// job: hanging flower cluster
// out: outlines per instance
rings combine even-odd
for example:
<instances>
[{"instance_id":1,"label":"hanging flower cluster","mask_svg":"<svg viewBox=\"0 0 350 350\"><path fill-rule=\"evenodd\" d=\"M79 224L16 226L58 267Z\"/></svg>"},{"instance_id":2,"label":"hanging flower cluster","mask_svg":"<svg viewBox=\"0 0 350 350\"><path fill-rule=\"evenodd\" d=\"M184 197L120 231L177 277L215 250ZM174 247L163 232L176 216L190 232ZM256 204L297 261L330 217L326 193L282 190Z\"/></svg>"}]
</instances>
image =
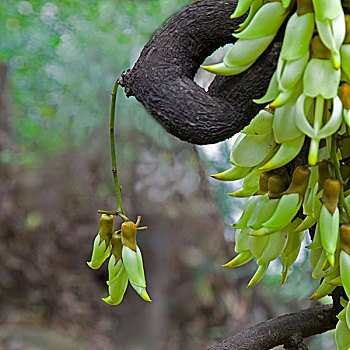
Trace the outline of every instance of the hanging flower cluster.
<instances>
[{"instance_id":1,"label":"hanging flower cluster","mask_svg":"<svg viewBox=\"0 0 350 350\"><path fill-rule=\"evenodd\" d=\"M247 287L253 286L261 280L271 261L280 257L282 265L281 282L285 282L289 270L299 254L305 230L313 228L315 233L309 246L313 279L322 279L320 286L309 299L316 300L329 294L338 286L343 286L350 299L350 142L350 18L347 5L339 0L239 0L232 17L239 17L249 10L249 15L234 34L238 40L228 52L221 63L203 68L216 74L227 75L239 74L250 67L271 43L284 21L289 17L276 70L272 77L266 95L254 102L267 105L241 132L233 145L230 157L233 168L214 176L217 180L231 181L243 178L243 189L229 195L237 197L250 197L239 220L235 225L235 251L239 254L224 266L237 267L255 258L258 268ZM350 348L350 306L342 299L344 309L338 316L339 320L336 330L337 349L342 350ZM291 175L288 171L301 151L306 154L307 160L302 164L303 155L298 156L298 166Z\"/></svg>"},{"instance_id":2,"label":"hanging flower cluster","mask_svg":"<svg viewBox=\"0 0 350 350\"><path fill-rule=\"evenodd\" d=\"M141 217L138 217L136 223L129 221L123 222L120 230L114 232L114 215L102 214L99 221L100 229L94 240L92 256L91 261L86 263L93 269L99 269L105 260L109 257L108 269L109 279L107 282L109 294L106 298L102 298L107 304L114 305L119 305L122 301L129 282L136 292L146 301L151 301L146 289L146 284L141 251L138 246L136 240L137 230L142 230L147 227L139 227Z\"/></svg>"}]
</instances>

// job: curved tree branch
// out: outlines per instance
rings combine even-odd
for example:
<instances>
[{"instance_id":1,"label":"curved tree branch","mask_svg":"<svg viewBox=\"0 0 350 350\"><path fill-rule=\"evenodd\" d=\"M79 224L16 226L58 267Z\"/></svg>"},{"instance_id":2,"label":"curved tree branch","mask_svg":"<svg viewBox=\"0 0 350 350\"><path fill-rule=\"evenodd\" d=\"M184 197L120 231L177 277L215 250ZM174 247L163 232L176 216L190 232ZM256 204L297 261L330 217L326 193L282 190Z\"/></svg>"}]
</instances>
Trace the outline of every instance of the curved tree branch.
<instances>
[{"instance_id":1,"label":"curved tree branch","mask_svg":"<svg viewBox=\"0 0 350 350\"><path fill-rule=\"evenodd\" d=\"M173 16L164 26L159 29L144 48L138 60L132 69L124 72L119 80L120 85L124 86L127 96L135 96L146 108L164 127L167 131L180 139L191 143L200 144L216 143L230 137L247 125L252 118L262 108L250 100L262 96L266 90L271 76L275 69L280 47L280 42L276 39L264 55L247 71L237 76L229 78L223 77L213 84L208 93L193 81L194 76L203 60L218 48L235 40L231 34L243 19L229 19L236 5L237 0L203 0L192 4Z\"/></svg>"},{"instance_id":2,"label":"curved tree branch","mask_svg":"<svg viewBox=\"0 0 350 350\"><path fill-rule=\"evenodd\" d=\"M322 333L335 328L337 321L336 315L341 311L341 307L337 308L327 305L304 310L294 313L281 316L261 323L242 331L235 335L209 348L209 350L267 350L279 345L285 345L289 348L293 348L298 349L303 339L314 335Z\"/></svg>"}]
</instances>

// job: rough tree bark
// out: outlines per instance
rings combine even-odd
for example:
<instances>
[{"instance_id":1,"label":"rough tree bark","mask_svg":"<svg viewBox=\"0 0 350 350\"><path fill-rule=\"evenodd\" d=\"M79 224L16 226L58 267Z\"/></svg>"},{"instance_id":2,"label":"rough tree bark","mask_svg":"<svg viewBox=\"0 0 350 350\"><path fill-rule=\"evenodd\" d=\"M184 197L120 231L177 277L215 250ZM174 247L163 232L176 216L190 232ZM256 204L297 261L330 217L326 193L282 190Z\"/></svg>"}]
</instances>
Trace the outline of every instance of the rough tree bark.
<instances>
[{"instance_id":1,"label":"rough tree bark","mask_svg":"<svg viewBox=\"0 0 350 350\"><path fill-rule=\"evenodd\" d=\"M275 69L281 43L276 39L269 49L256 63L253 69L231 78L221 77L213 83L208 93L193 81L194 76L203 60L220 47L235 40L231 33L237 28L241 20L231 20L230 15L235 7L236 0L203 0L190 5L175 15L162 27L155 34L144 48L132 70L123 73L119 82L125 89L127 96L134 96L140 101L156 120L160 122L167 131L182 140L197 144L205 144L214 143L227 139L240 130L243 126L247 125L254 115L261 109L261 105L254 104L251 99L261 97L265 92L271 76Z\"/></svg>"},{"instance_id":2,"label":"rough tree bark","mask_svg":"<svg viewBox=\"0 0 350 350\"><path fill-rule=\"evenodd\" d=\"M334 328L338 320L336 316L341 310L341 308L336 309L328 305L307 309L294 313L285 315L260 323L237 334L228 338L216 345L212 346L209 350L227 350L231 349L240 350L269 350L276 346L284 344L289 349L298 349L304 338L325 332Z\"/></svg>"},{"instance_id":3,"label":"rough tree bark","mask_svg":"<svg viewBox=\"0 0 350 350\"><path fill-rule=\"evenodd\" d=\"M155 33L143 50L133 68L123 73L118 83L125 88L126 96L134 96L140 101L156 120L160 122L167 131L182 140L196 144L207 144L219 142L233 135L247 125L262 107L252 102L252 98L259 98L264 94L275 68L281 44L279 35L266 51L248 71L233 77L217 77L210 87L207 93L193 81L194 76L203 60L221 46L235 41L231 34L242 20L231 20L230 16L236 4L237 0L201 0L190 5L175 15ZM337 288L333 294L334 305L317 307L282 316L256 325L237 334L210 348L210 350L265 350L284 344L286 349L303 349L303 339L335 328L337 321L336 316L340 311L339 295L343 292Z\"/></svg>"}]
</instances>

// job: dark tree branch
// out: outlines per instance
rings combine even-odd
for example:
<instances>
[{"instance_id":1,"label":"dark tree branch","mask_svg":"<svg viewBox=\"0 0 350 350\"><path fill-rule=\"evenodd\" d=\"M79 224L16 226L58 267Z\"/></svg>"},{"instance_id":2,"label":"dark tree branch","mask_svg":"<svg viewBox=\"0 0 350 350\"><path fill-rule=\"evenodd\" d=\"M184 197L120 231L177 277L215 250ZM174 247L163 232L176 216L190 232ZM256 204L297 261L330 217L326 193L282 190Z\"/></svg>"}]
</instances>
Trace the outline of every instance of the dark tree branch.
<instances>
[{"instance_id":1,"label":"dark tree branch","mask_svg":"<svg viewBox=\"0 0 350 350\"><path fill-rule=\"evenodd\" d=\"M203 60L218 48L235 40L231 34L243 19L233 20L229 18L236 5L236 0L203 0L192 4L173 16L168 22L159 29L144 48L138 60L132 69L124 72L119 81L125 88L126 96L135 96L146 108L164 127L168 132L185 141L197 144L206 144L218 142L230 137L248 124L262 107L254 104L251 100L262 96L266 90L271 76L275 69L280 47L280 43L276 40L262 57L246 72L234 77L228 78L221 77L213 84L208 93L193 81L194 76Z\"/></svg>"},{"instance_id":2,"label":"dark tree branch","mask_svg":"<svg viewBox=\"0 0 350 350\"><path fill-rule=\"evenodd\" d=\"M303 339L314 335L322 333L335 328L337 321L336 315L341 311L341 307L336 309L328 305L307 309L294 313L285 315L260 323L241 332L211 347L209 350L266 350L271 349L276 346L285 344L287 349L298 349L301 345Z\"/></svg>"}]
</instances>

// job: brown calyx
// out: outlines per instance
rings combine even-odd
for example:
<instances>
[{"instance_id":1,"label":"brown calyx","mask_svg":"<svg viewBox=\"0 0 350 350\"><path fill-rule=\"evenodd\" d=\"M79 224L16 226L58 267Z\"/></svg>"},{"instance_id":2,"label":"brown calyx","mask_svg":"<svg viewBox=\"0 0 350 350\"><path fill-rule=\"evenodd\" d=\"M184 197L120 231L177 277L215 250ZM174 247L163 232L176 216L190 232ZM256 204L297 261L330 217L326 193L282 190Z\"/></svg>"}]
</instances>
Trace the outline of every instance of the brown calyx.
<instances>
[{"instance_id":1,"label":"brown calyx","mask_svg":"<svg viewBox=\"0 0 350 350\"><path fill-rule=\"evenodd\" d=\"M331 59L332 55L330 50L325 46L318 35L317 35L313 37L311 41L311 58L322 59L328 60Z\"/></svg>"},{"instance_id":2,"label":"brown calyx","mask_svg":"<svg viewBox=\"0 0 350 350\"><path fill-rule=\"evenodd\" d=\"M333 215L337 207L338 203L341 186L339 181L335 179L327 179L324 183L324 187L323 191L322 202L329 212Z\"/></svg>"},{"instance_id":3,"label":"brown calyx","mask_svg":"<svg viewBox=\"0 0 350 350\"><path fill-rule=\"evenodd\" d=\"M128 222L124 222L121 226L121 234L122 244L128 247L134 251L136 252L136 239L137 229L135 224L131 221L126 221Z\"/></svg>"},{"instance_id":4,"label":"brown calyx","mask_svg":"<svg viewBox=\"0 0 350 350\"><path fill-rule=\"evenodd\" d=\"M343 107L346 109L350 109L350 84L348 83L342 83L340 87L339 88L339 96L343 104Z\"/></svg>"},{"instance_id":5,"label":"brown calyx","mask_svg":"<svg viewBox=\"0 0 350 350\"><path fill-rule=\"evenodd\" d=\"M115 264L121 259L122 255L122 245L123 247L121 235L118 231L115 231L112 236L111 241L112 249L112 253L115 257Z\"/></svg>"},{"instance_id":6,"label":"brown calyx","mask_svg":"<svg viewBox=\"0 0 350 350\"><path fill-rule=\"evenodd\" d=\"M312 0L297 0L297 11L296 11L299 16L302 15L309 13L314 12L314 10Z\"/></svg>"},{"instance_id":7,"label":"brown calyx","mask_svg":"<svg viewBox=\"0 0 350 350\"><path fill-rule=\"evenodd\" d=\"M340 249L344 250L346 253L350 255L350 224L342 224L340 227Z\"/></svg>"},{"instance_id":8,"label":"brown calyx","mask_svg":"<svg viewBox=\"0 0 350 350\"><path fill-rule=\"evenodd\" d=\"M282 195L294 193L298 193L302 196L304 196L308 183L310 175L310 170L307 168L303 166L298 166L294 171L293 173L292 180L290 185L286 191L282 193Z\"/></svg>"}]
</instances>

